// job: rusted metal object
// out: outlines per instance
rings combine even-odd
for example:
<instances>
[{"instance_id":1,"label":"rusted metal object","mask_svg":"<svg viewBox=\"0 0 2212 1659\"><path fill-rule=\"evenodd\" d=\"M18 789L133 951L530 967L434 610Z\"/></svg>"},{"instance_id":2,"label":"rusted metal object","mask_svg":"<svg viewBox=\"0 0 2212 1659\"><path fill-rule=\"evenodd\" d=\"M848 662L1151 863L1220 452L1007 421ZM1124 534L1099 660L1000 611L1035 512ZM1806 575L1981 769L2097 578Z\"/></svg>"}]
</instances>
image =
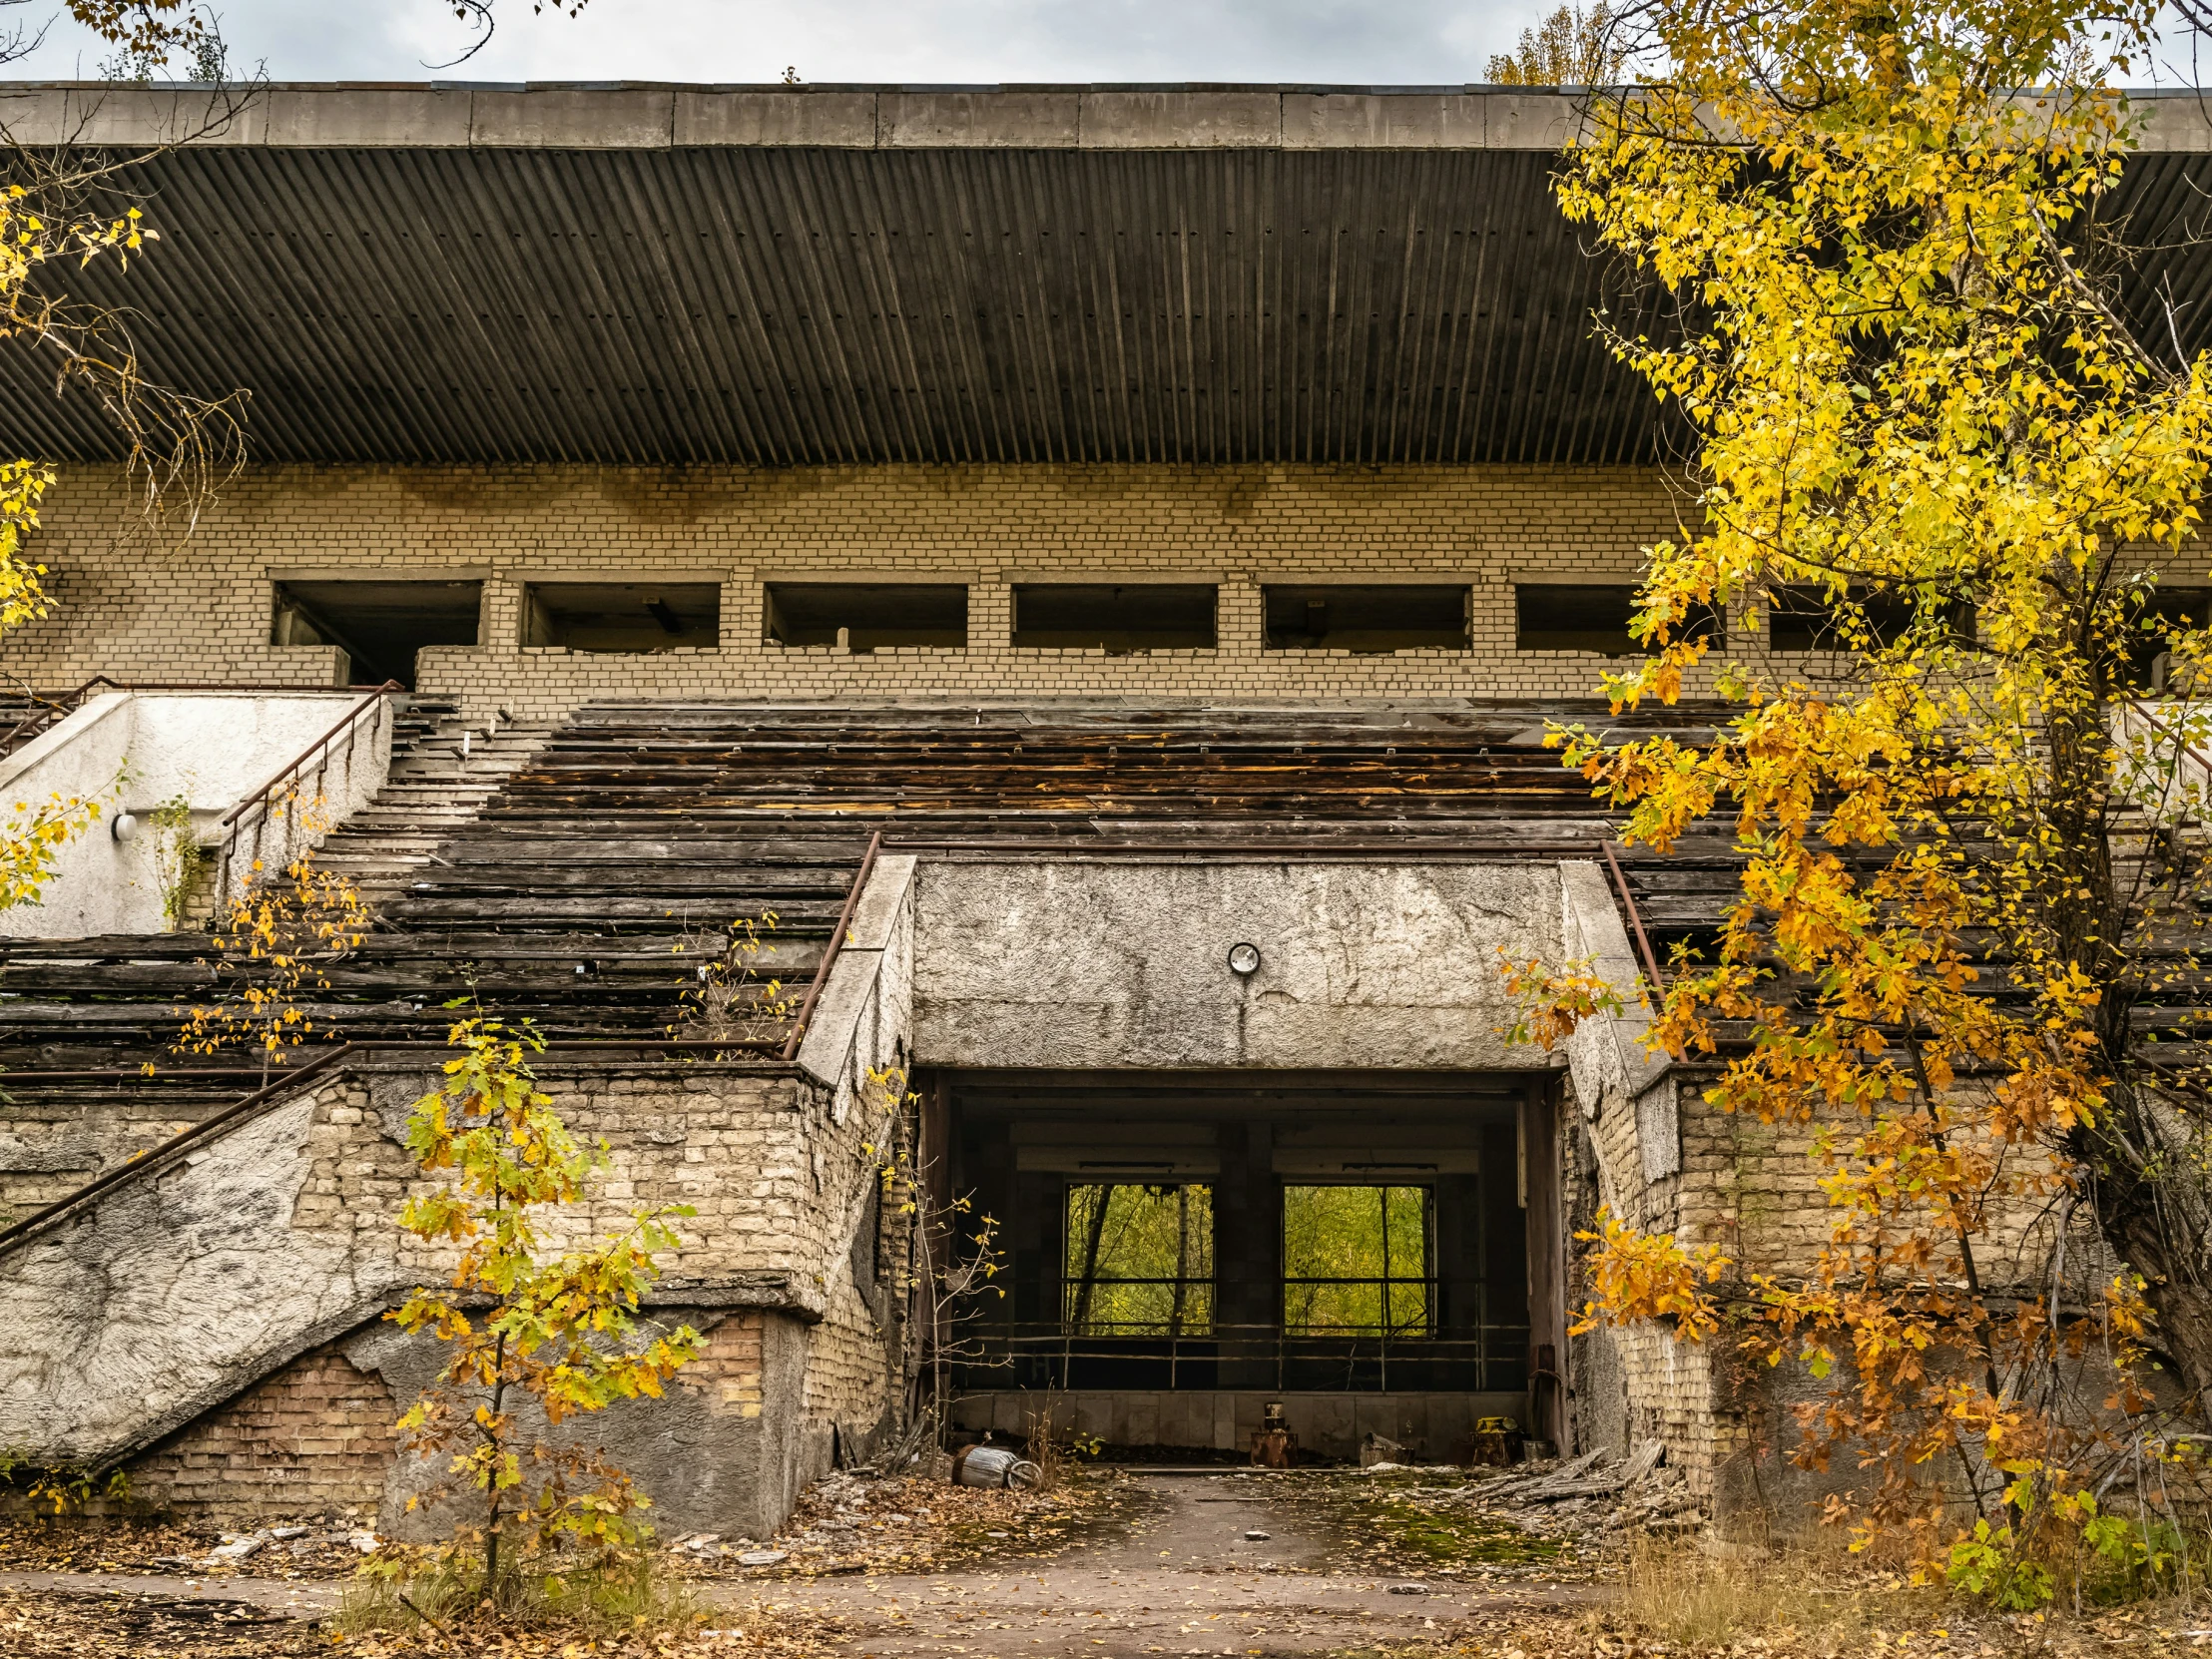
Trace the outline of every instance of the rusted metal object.
<instances>
[{"instance_id":1,"label":"rusted metal object","mask_svg":"<svg viewBox=\"0 0 2212 1659\"><path fill-rule=\"evenodd\" d=\"M1265 1404L1262 1426L1253 1432L1251 1439L1251 1461L1256 1466L1276 1468L1290 1468L1295 1460L1297 1445L1296 1434L1289 1428L1284 1405L1278 1401Z\"/></svg>"},{"instance_id":2,"label":"rusted metal object","mask_svg":"<svg viewBox=\"0 0 2212 1659\"><path fill-rule=\"evenodd\" d=\"M782 1057L788 1062L796 1059L818 999L847 935L853 914L881 846L882 834L878 830L871 835L826 951L813 977L796 1021L782 1052Z\"/></svg>"},{"instance_id":3,"label":"rusted metal object","mask_svg":"<svg viewBox=\"0 0 2212 1659\"><path fill-rule=\"evenodd\" d=\"M240 837L249 820L253 823L258 854L261 835L279 792L303 777L312 765L319 779L328 764L335 741L342 735L346 740L348 765L364 714L381 720L393 695L406 692L396 681L387 681L369 691L336 724L219 822L224 832L216 860L218 906L231 897L232 869Z\"/></svg>"},{"instance_id":4,"label":"rusted metal object","mask_svg":"<svg viewBox=\"0 0 2212 1659\"><path fill-rule=\"evenodd\" d=\"M951 1480L954 1485L1022 1490L1036 1486L1043 1476L1040 1466L1009 1448L977 1443L962 1448L952 1457Z\"/></svg>"},{"instance_id":5,"label":"rusted metal object","mask_svg":"<svg viewBox=\"0 0 2212 1659\"><path fill-rule=\"evenodd\" d=\"M1610 841L1601 843L1606 863L1654 991L1663 990L1665 983L1664 977L1645 931L1635 897Z\"/></svg>"}]
</instances>

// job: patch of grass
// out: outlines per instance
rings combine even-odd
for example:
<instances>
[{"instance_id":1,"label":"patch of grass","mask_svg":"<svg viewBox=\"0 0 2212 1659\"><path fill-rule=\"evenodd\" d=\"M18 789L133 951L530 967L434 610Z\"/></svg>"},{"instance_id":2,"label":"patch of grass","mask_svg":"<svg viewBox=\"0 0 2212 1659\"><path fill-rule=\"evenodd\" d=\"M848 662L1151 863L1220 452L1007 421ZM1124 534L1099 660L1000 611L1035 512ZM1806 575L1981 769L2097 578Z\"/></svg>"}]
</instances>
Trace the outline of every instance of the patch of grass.
<instances>
[{"instance_id":1,"label":"patch of grass","mask_svg":"<svg viewBox=\"0 0 2212 1659\"><path fill-rule=\"evenodd\" d=\"M362 1575L347 1585L329 1627L337 1634L355 1638L377 1632L409 1636L435 1631L453 1640L486 1629L558 1629L594 1639L689 1629L701 1621L694 1591L688 1583L660 1572L650 1554L624 1560L567 1562L540 1556L508 1578L496 1604L483 1595L481 1563L465 1559L427 1565L421 1570L394 1577Z\"/></svg>"},{"instance_id":2,"label":"patch of grass","mask_svg":"<svg viewBox=\"0 0 2212 1659\"><path fill-rule=\"evenodd\" d=\"M1410 1471L1404 1475L1325 1477L1308 1488L1286 1485L1275 1498L1293 1509L1312 1503L1370 1569L1444 1573L1459 1568L1533 1567L1560 1559L1565 1547L1446 1497L1427 1479Z\"/></svg>"},{"instance_id":3,"label":"patch of grass","mask_svg":"<svg viewBox=\"0 0 2212 1659\"><path fill-rule=\"evenodd\" d=\"M1621 1583L1620 1619L1640 1633L1692 1649L1718 1648L1753 1637L1792 1637L1802 1651L1827 1655L1860 1651L1876 1630L1894 1631L1938 1618L1944 1599L1939 1591L1914 1588L1893 1577L1855 1570L1819 1552L1761 1558L1712 1553L1689 1541L1640 1537L1630 1542Z\"/></svg>"}]
</instances>

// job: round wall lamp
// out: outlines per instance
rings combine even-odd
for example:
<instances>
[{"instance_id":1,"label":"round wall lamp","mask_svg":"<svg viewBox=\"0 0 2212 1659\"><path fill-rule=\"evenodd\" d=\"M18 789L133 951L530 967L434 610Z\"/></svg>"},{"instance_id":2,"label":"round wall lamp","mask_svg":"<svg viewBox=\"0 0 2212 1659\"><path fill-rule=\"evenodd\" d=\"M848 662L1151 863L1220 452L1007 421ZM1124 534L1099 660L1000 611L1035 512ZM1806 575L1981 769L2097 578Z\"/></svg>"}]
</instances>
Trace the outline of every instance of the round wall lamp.
<instances>
[{"instance_id":1,"label":"round wall lamp","mask_svg":"<svg viewBox=\"0 0 2212 1659\"><path fill-rule=\"evenodd\" d=\"M1257 971L1261 964L1261 953L1255 945L1247 942L1241 942L1233 945L1228 953L1227 962L1232 971L1241 977L1249 977Z\"/></svg>"},{"instance_id":2,"label":"round wall lamp","mask_svg":"<svg viewBox=\"0 0 2212 1659\"><path fill-rule=\"evenodd\" d=\"M122 812L117 814L111 822L111 832L116 842L130 842L136 838L140 828L140 820L134 815L128 812Z\"/></svg>"}]
</instances>

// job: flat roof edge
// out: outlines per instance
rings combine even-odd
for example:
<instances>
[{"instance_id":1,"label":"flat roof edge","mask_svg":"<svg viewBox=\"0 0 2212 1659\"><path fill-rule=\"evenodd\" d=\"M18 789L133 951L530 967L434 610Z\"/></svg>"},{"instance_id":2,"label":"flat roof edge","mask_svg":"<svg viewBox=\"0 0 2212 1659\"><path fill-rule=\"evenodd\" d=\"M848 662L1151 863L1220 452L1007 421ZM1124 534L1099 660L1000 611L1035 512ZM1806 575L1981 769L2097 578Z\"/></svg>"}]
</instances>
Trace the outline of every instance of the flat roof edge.
<instances>
[{"instance_id":1,"label":"flat roof edge","mask_svg":"<svg viewBox=\"0 0 2212 1659\"><path fill-rule=\"evenodd\" d=\"M0 126L14 142L37 147L147 148L187 141L205 147L601 150L745 147L915 149L1239 150L1557 150L1571 139L1580 117L1576 99L1558 92L1454 86L1389 89L1235 85L691 85L656 83L277 83L229 89L202 84L138 86L88 82L0 83Z\"/></svg>"},{"instance_id":2,"label":"flat roof edge","mask_svg":"<svg viewBox=\"0 0 2212 1659\"><path fill-rule=\"evenodd\" d=\"M781 85L602 82L485 83L413 82L123 85L97 82L0 82L0 129L15 143L39 147L148 148L185 142L207 147L605 150L749 147L899 149L1251 150L1558 150L1573 140L1584 119L1576 91L1471 85L1387 87L1210 84ZM2212 151L2212 101L2196 88L2130 92L2144 112L2143 149L2156 153Z\"/></svg>"}]
</instances>

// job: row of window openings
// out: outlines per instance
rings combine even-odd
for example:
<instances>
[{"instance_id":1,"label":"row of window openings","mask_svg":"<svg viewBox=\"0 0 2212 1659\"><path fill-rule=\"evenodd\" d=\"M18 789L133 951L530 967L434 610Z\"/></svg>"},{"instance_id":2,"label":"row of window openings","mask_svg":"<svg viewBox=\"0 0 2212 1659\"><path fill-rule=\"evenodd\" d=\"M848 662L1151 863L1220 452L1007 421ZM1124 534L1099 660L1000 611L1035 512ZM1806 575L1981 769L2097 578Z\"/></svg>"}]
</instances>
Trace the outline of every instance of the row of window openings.
<instances>
[{"instance_id":1,"label":"row of window openings","mask_svg":"<svg viewBox=\"0 0 2212 1659\"><path fill-rule=\"evenodd\" d=\"M1371 1336L1399 1339L1428 1337L1433 1332L1434 1282L1431 1271L1432 1193L1426 1186L1286 1185L1282 1189L1281 1325L1286 1336ZM1061 1318L1071 1335L1130 1338L1199 1338L1214 1334L1213 1205L1210 1185L1188 1183L1169 1185L1072 1185L1065 1192Z\"/></svg>"},{"instance_id":2,"label":"row of window openings","mask_svg":"<svg viewBox=\"0 0 2212 1659\"><path fill-rule=\"evenodd\" d=\"M352 659L355 682L412 681L415 653L424 647L480 644L481 582L340 581L277 584L272 639L276 645L337 645ZM1267 648L1383 653L1416 649L1467 649L1471 589L1464 585L1268 585L1263 588ZM1023 584L1013 586L1013 647L1032 649L1094 649L1116 652L1213 648L1217 643L1217 589L1211 584ZM858 653L897 647L965 647L968 634L968 589L960 584L769 583L765 590L765 636L786 647L830 647ZM639 653L720 645L721 589L715 584L536 583L526 586L521 644L594 652ZM1521 584L1515 588L1516 648L1632 656L1644 649L1629 633L1636 595L1632 585ZM1844 645L1835 611L1818 589L1792 589L1779 594L1769 612L1769 648L1778 651L1829 650ZM1911 597L1878 593L1858 597L1867 630L1878 640L1894 637L1914 614ZM2201 619L2205 595L2160 595L2161 611ZM1725 619L1709 608L1688 619L1692 636L1720 637ZM1956 605L1944 611L1954 628L1971 628L1970 613Z\"/></svg>"}]
</instances>

